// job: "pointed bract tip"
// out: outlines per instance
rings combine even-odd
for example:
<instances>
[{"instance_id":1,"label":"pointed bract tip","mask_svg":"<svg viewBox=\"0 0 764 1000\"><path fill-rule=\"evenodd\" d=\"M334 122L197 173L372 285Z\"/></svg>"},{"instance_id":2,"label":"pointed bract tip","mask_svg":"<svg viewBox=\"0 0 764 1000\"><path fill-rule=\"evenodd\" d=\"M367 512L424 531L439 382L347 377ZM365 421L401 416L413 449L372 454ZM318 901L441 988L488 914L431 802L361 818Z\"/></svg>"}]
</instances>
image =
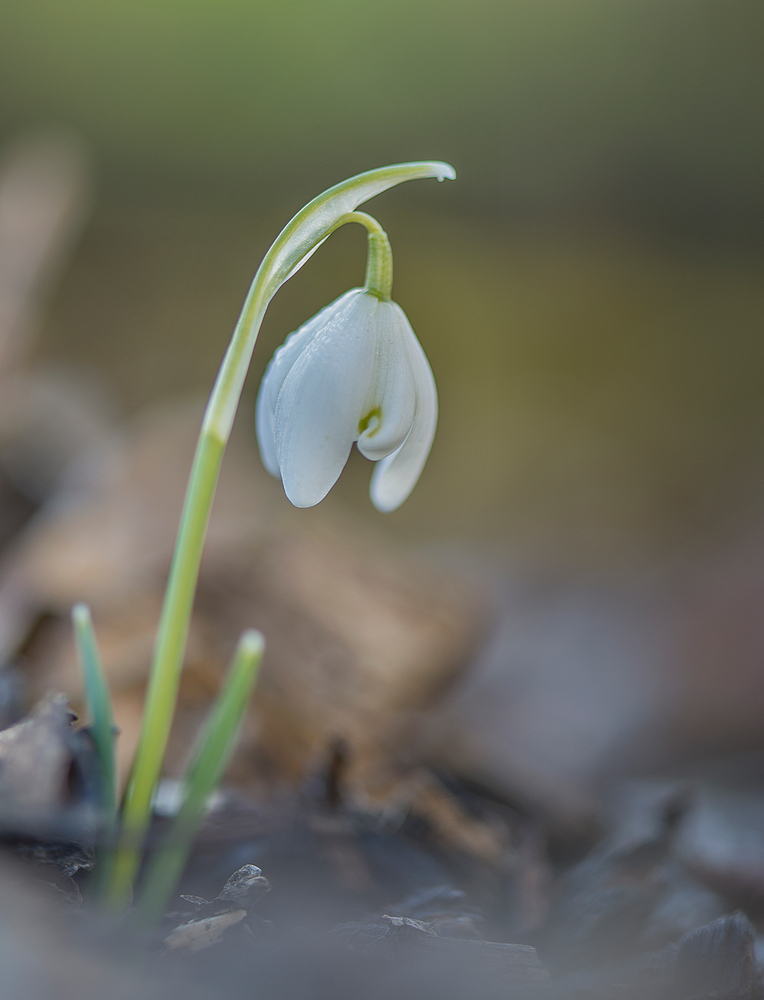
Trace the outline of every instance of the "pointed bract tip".
<instances>
[{"instance_id":1,"label":"pointed bract tip","mask_svg":"<svg viewBox=\"0 0 764 1000\"><path fill-rule=\"evenodd\" d=\"M435 165L440 168L436 175L437 181L442 181L446 179L452 180L456 179L456 171L451 165L444 162L439 162Z\"/></svg>"},{"instance_id":2,"label":"pointed bract tip","mask_svg":"<svg viewBox=\"0 0 764 1000\"><path fill-rule=\"evenodd\" d=\"M90 618L90 610L88 605L80 601L73 606L71 612L72 618L75 624L81 624L88 621Z\"/></svg>"},{"instance_id":3,"label":"pointed bract tip","mask_svg":"<svg viewBox=\"0 0 764 1000\"><path fill-rule=\"evenodd\" d=\"M242 635L240 641L240 648L242 652L251 657L262 655L265 645L265 639L261 632L253 629L248 629Z\"/></svg>"}]
</instances>

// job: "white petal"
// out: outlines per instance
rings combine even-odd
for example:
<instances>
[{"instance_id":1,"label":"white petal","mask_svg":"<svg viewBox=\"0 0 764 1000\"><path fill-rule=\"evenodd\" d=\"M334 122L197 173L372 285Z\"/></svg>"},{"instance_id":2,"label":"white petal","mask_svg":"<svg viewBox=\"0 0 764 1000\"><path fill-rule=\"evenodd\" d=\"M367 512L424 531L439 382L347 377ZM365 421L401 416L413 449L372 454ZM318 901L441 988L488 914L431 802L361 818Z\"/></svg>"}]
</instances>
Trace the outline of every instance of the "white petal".
<instances>
[{"instance_id":1,"label":"white petal","mask_svg":"<svg viewBox=\"0 0 764 1000\"><path fill-rule=\"evenodd\" d=\"M412 426L406 439L397 451L378 462L373 474L370 489L371 500L379 511L388 512L397 508L408 496L418 480L431 448L437 422L437 390L427 358L407 321L406 341L416 387L416 410Z\"/></svg>"},{"instance_id":2,"label":"white petal","mask_svg":"<svg viewBox=\"0 0 764 1000\"><path fill-rule=\"evenodd\" d=\"M374 326L378 300L357 288L339 300L343 304L312 335L286 374L275 406L275 449L285 491L290 501L297 507L313 506L325 497L341 473L358 432L358 424L370 383L374 360Z\"/></svg>"},{"instance_id":3,"label":"white petal","mask_svg":"<svg viewBox=\"0 0 764 1000\"><path fill-rule=\"evenodd\" d=\"M402 444L410 430L414 418L416 402L416 388L407 343L409 323L400 307L391 302L380 302L376 314L376 341L374 366L369 393L364 403L362 420L368 420L368 425L358 438L358 448L365 457L375 461L391 454Z\"/></svg>"},{"instance_id":4,"label":"white petal","mask_svg":"<svg viewBox=\"0 0 764 1000\"><path fill-rule=\"evenodd\" d=\"M277 349L265 372L258 395L256 406L256 426L258 442L263 463L272 476L279 477L280 473L275 443L275 413L278 397L288 373L299 355L318 329L330 322L335 313L343 309L347 298L356 294L358 290L351 290L323 309L298 329L289 335L283 345Z\"/></svg>"}]
</instances>

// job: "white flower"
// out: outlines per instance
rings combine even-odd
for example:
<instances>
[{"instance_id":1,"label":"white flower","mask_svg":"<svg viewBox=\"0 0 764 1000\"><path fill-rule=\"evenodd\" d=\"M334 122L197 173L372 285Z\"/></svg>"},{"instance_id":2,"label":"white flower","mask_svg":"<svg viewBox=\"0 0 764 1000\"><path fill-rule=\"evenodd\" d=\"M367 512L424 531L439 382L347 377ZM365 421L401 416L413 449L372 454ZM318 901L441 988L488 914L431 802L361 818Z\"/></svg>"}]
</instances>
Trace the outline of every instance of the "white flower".
<instances>
[{"instance_id":1,"label":"white flower","mask_svg":"<svg viewBox=\"0 0 764 1000\"><path fill-rule=\"evenodd\" d=\"M275 354L265 374L257 401L257 432L263 463L274 476L281 477L288 500L298 507L314 506L326 496L345 466L354 441L364 456L377 462L370 487L371 500L380 511L392 511L406 499L419 478L433 440L437 419L437 393L430 366L405 314L398 305L362 289L353 289L320 312L287 339Z\"/></svg>"}]
</instances>

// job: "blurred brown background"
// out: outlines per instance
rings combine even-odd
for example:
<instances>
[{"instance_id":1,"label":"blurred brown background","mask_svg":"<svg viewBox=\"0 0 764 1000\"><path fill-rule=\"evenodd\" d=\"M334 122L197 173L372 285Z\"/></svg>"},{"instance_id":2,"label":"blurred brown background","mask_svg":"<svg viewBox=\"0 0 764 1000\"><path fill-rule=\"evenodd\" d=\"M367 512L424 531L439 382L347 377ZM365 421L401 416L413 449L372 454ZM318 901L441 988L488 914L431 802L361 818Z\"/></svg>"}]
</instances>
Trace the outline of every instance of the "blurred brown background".
<instances>
[{"instance_id":1,"label":"blurred brown background","mask_svg":"<svg viewBox=\"0 0 764 1000\"><path fill-rule=\"evenodd\" d=\"M311 197L344 177L384 163L437 157L455 164L457 182L405 184L368 206L389 231L395 254L395 292L429 355L439 388L442 417L430 461L411 499L394 515L377 515L367 497L370 465L357 455L320 511L292 512L292 525L313 529L327 513L336 527L347 514L406 546L477 563L506 580L496 592L499 626L444 721L446 759L504 787L513 767L526 787L552 781L559 797L570 777L650 765L693 750L760 746L764 708L762 605L764 598L764 284L763 6L753 0L557 0L354 3L140 0L6 0L0 13L0 144L8 153L34 135L54 136L88 165L77 240L45 281L30 360L35 370L86 381L117 418L150 404L208 391L258 261L285 222ZM250 439L258 378L277 344L313 313L363 278L364 236L348 227L334 236L276 298L266 318L240 417ZM22 436L0 458L15 476L24 465ZM2 383L6 412L28 391ZM66 444L35 467L58 468Z\"/></svg>"}]
</instances>

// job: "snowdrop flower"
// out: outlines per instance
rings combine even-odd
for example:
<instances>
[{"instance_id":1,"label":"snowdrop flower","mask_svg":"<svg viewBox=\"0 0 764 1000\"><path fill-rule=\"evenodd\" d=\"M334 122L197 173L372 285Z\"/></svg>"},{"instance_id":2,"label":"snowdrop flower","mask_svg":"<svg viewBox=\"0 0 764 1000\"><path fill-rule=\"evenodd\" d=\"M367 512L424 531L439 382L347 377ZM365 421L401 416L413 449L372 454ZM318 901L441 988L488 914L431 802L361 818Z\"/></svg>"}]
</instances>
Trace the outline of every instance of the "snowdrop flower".
<instances>
[{"instance_id":1,"label":"snowdrop flower","mask_svg":"<svg viewBox=\"0 0 764 1000\"><path fill-rule=\"evenodd\" d=\"M354 441L364 456L376 462L369 494L379 511L393 511L405 500L417 482L430 450L437 421L437 393L430 366L403 310L390 299L392 260L386 235L371 217L353 212L354 219L369 227L369 262L365 287L347 292L294 332L275 354L265 374L258 397L256 418L259 444L264 465L274 476L281 477L288 500L298 507L314 506L328 494L347 462Z\"/></svg>"},{"instance_id":2,"label":"snowdrop flower","mask_svg":"<svg viewBox=\"0 0 764 1000\"><path fill-rule=\"evenodd\" d=\"M159 627L140 740L124 796L120 819L121 828L105 892L110 907L127 908L142 855L141 845L150 822L153 793L159 779L179 685L200 563L217 480L264 315L272 298L336 229L348 222L362 222L369 232L369 254L365 287L348 293L295 333L274 357L264 380L258 403L258 430L265 465L282 479L291 501L302 506L316 504L337 480L355 440L364 454L378 462L372 482L372 499L381 510L393 510L413 488L429 451L437 416L436 392L429 366L402 311L391 302L392 258L386 236L374 219L356 211L361 204L402 182L419 178L454 179L455 171L446 162L426 161L386 166L351 177L319 194L289 221L264 256L251 285L221 365L205 411L188 486ZM210 723L243 711L246 700L244 681L250 686L259 661L260 639L246 632ZM161 884L146 884L137 908L145 915L163 912L167 878ZM212 774L222 764L232 744L205 742L205 764ZM185 847L172 844L173 857L182 861Z\"/></svg>"}]
</instances>

